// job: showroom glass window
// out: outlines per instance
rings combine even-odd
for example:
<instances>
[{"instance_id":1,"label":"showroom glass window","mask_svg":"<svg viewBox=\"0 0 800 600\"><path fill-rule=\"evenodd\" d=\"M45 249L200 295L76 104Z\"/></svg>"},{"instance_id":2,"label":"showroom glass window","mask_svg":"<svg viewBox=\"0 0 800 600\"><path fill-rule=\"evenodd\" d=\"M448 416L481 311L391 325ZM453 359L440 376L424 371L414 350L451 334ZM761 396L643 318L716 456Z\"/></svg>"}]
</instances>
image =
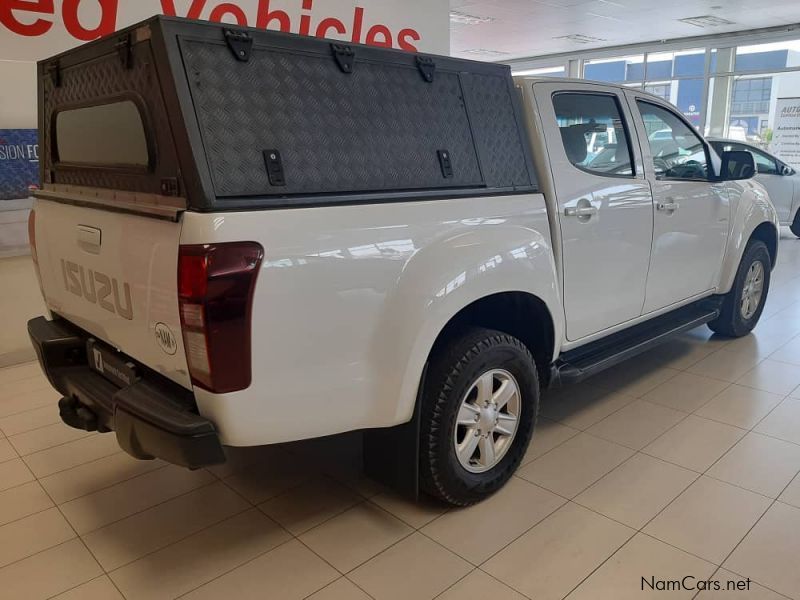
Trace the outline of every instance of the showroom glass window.
<instances>
[{"instance_id":1,"label":"showroom glass window","mask_svg":"<svg viewBox=\"0 0 800 600\"><path fill-rule=\"evenodd\" d=\"M671 95L672 87L671 83L655 83L651 84L646 84L644 88L645 91L661 98L668 102L670 101Z\"/></svg>"},{"instance_id":2,"label":"showroom glass window","mask_svg":"<svg viewBox=\"0 0 800 600\"><path fill-rule=\"evenodd\" d=\"M636 101L647 133L654 169L657 177L665 179L708 179L706 147L694 130L672 111L645 101Z\"/></svg>"},{"instance_id":3,"label":"showroom glass window","mask_svg":"<svg viewBox=\"0 0 800 600\"><path fill-rule=\"evenodd\" d=\"M583 78L591 80L627 84L636 83L640 85L644 80L644 62L645 58L643 54L637 55L599 59L589 59L583 62Z\"/></svg>"},{"instance_id":4,"label":"showroom glass window","mask_svg":"<svg viewBox=\"0 0 800 600\"><path fill-rule=\"evenodd\" d=\"M565 151L570 162L579 169L592 173L611 176L633 176L631 151L626 128L616 96L606 94L558 93L553 98L555 112Z\"/></svg>"},{"instance_id":5,"label":"showroom glass window","mask_svg":"<svg viewBox=\"0 0 800 600\"><path fill-rule=\"evenodd\" d=\"M702 111L705 82L703 78L706 60L706 51L703 47L669 52L650 52L646 54L644 90L660 97L676 106L684 116L694 127L699 128L702 121Z\"/></svg>"},{"instance_id":6,"label":"showroom glass window","mask_svg":"<svg viewBox=\"0 0 800 600\"><path fill-rule=\"evenodd\" d=\"M560 66L546 67L526 69L512 72L512 75L517 76L544 77L566 77L566 67L562 65Z\"/></svg>"}]
</instances>

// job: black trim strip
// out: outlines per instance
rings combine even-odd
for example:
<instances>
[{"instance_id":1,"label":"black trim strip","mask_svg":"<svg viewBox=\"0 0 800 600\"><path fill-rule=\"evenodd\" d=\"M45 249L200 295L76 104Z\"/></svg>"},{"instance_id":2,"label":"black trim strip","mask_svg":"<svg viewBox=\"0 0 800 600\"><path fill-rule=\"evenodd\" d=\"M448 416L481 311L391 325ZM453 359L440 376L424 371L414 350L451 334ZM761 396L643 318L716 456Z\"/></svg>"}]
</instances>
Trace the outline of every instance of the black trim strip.
<instances>
[{"instance_id":1,"label":"black trim strip","mask_svg":"<svg viewBox=\"0 0 800 600\"><path fill-rule=\"evenodd\" d=\"M475 189L446 189L434 191L428 190L390 193L314 195L295 197L254 197L220 198L214 206L201 207L193 206L188 209L192 212L210 212L270 210L298 208L331 207L340 206L429 201L453 199L536 194L542 193L536 188L529 188Z\"/></svg>"}]
</instances>

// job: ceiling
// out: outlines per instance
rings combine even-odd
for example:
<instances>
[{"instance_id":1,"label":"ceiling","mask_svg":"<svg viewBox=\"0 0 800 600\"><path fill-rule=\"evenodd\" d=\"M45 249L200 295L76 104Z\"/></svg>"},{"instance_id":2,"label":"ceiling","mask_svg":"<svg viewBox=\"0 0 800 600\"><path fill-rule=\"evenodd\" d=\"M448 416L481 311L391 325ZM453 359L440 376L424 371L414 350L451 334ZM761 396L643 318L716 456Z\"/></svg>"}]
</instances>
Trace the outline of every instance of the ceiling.
<instances>
[{"instance_id":1,"label":"ceiling","mask_svg":"<svg viewBox=\"0 0 800 600\"><path fill-rule=\"evenodd\" d=\"M455 56L480 60L500 61L629 44L687 37L702 36L800 23L800 0L495 0L483 2L475 0L450 0L451 16L451 52ZM700 16L721 19L732 23L706 23L703 27L679 21ZM563 36L580 36L580 41L568 38Z\"/></svg>"}]
</instances>

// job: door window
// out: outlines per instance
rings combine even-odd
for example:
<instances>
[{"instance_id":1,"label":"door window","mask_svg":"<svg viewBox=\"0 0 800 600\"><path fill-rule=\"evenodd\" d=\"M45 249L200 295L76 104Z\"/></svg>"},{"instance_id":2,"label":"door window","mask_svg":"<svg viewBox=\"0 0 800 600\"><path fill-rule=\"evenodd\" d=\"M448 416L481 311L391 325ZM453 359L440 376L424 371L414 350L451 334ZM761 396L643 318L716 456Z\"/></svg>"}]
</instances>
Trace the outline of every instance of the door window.
<instances>
[{"instance_id":1,"label":"door window","mask_svg":"<svg viewBox=\"0 0 800 600\"><path fill-rule=\"evenodd\" d=\"M656 176L660 179L708 179L708 160L705 145L693 129L672 111L644 101L636 101L645 126Z\"/></svg>"},{"instance_id":2,"label":"door window","mask_svg":"<svg viewBox=\"0 0 800 600\"><path fill-rule=\"evenodd\" d=\"M768 155L750 146L734 143L725 143L716 145L724 152L729 151L746 151L753 155L758 174L779 175L779 168L776 160Z\"/></svg>"},{"instance_id":3,"label":"door window","mask_svg":"<svg viewBox=\"0 0 800 600\"><path fill-rule=\"evenodd\" d=\"M778 166L775 160L768 156L758 151L751 148L744 148L752 153L755 160L757 171L760 174L775 175L779 174Z\"/></svg>"},{"instance_id":4,"label":"door window","mask_svg":"<svg viewBox=\"0 0 800 600\"><path fill-rule=\"evenodd\" d=\"M558 93L553 98L556 116L564 148L569 161L580 170L604 176L633 176L632 158L626 126L616 97L606 94Z\"/></svg>"}]
</instances>

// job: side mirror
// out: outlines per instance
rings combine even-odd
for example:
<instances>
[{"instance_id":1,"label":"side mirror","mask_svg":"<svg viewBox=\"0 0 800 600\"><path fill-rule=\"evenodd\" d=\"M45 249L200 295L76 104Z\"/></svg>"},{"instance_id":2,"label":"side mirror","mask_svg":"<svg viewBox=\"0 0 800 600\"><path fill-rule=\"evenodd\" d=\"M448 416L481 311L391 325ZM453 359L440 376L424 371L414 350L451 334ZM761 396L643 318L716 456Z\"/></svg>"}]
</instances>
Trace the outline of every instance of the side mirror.
<instances>
[{"instance_id":1,"label":"side mirror","mask_svg":"<svg viewBox=\"0 0 800 600\"><path fill-rule=\"evenodd\" d=\"M794 170L790 167L787 165L781 165L780 170L780 174L783 176L789 176L794 174Z\"/></svg>"},{"instance_id":2,"label":"side mirror","mask_svg":"<svg viewBox=\"0 0 800 600\"><path fill-rule=\"evenodd\" d=\"M755 176L756 172L755 162L752 153L745 151L727 151L722 153L721 158L721 172L720 179L724 181L746 180Z\"/></svg>"}]
</instances>

